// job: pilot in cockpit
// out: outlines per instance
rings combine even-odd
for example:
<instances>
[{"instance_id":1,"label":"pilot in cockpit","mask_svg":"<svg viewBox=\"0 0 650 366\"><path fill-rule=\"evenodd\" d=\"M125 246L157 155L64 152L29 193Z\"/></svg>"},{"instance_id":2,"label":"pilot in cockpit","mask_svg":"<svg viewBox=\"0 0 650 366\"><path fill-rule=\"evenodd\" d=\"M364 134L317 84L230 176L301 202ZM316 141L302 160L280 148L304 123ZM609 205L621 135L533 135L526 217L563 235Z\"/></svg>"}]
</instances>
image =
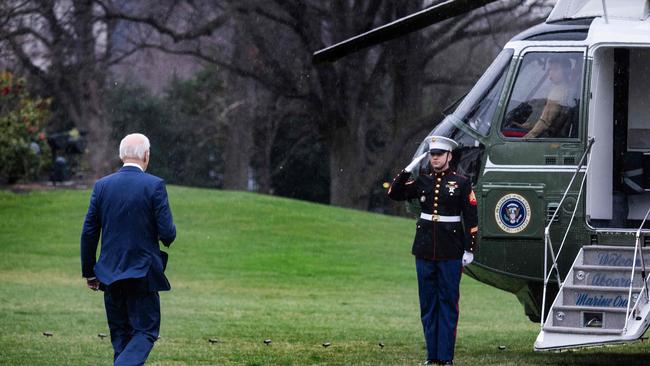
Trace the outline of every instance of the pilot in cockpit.
<instances>
[{"instance_id":1,"label":"pilot in cockpit","mask_svg":"<svg viewBox=\"0 0 650 366\"><path fill-rule=\"evenodd\" d=\"M542 112L537 121L528 121L524 123L519 123L513 122L511 126L523 129L529 131L522 137L526 138L549 137L568 137L568 128L570 116L571 100L569 80L571 69L571 63L569 59L557 57L549 60L549 66L548 77L552 84L551 88Z\"/></svg>"}]
</instances>

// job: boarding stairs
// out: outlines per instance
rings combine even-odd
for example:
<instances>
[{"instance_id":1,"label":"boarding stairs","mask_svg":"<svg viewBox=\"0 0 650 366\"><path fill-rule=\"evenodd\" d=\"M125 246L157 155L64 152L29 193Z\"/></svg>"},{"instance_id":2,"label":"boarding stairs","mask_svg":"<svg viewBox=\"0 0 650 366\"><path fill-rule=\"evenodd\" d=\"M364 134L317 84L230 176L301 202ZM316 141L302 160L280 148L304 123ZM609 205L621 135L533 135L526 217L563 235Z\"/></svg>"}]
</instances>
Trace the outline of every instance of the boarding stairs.
<instances>
[{"instance_id":1,"label":"boarding stairs","mask_svg":"<svg viewBox=\"0 0 650 366\"><path fill-rule=\"evenodd\" d=\"M641 241L644 224L650 214L650 208L636 232L634 246L628 244L612 245L586 245L580 249L565 279L561 278L558 262L570 231L579 205L575 205L567 227L559 247L553 245L550 233L553 225L568 193L579 173L583 173L577 198L579 202L583 193L590 164L587 157L595 141L591 138L557 208L549 220L544 232L544 280L541 321L541 329L534 345L535 351L556 350L635 341L641 338L650 324L650 300L646 270L650 265L650 248L642 248ZM545 314L548 284L554 273L556 283L560 286L559 291L547 314Z\"/></svg>"},{"instance_id":2,"label":"boarding stairs","mask_svg":"<svg viewBox=\"0 0 650 366\"><path fill-rule=\"evenodd\" d=\"M578 254L553 303L535 343L535 350L554 350L615 343L623 343L638 340L646 331L650 323L650 303L642 258L650 259L650 248L641 248L629 246L612 246L590 245L582 248Z\"/></svg>"}]
</instances>

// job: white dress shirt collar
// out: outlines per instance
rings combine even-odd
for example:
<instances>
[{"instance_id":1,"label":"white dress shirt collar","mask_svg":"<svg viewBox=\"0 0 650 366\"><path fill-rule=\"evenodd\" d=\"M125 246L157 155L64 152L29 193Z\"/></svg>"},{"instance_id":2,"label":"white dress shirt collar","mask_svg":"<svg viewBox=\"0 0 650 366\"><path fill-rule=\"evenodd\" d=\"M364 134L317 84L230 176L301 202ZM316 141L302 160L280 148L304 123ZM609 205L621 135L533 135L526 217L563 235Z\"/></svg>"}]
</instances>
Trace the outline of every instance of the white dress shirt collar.
<instances>
[{"instance_id":1,"label":"white dress shirt collar","mask_svg":"<svg viewBox=\"0 0 650 366\"><path fill-rule=\"evenodd\" d=\"M123 167L127 167L128 166L132 167L136 167L140 169L140 170L144 172L143 168L139 165L135 163L124 163Z\"/></svg>"}]
</instances>

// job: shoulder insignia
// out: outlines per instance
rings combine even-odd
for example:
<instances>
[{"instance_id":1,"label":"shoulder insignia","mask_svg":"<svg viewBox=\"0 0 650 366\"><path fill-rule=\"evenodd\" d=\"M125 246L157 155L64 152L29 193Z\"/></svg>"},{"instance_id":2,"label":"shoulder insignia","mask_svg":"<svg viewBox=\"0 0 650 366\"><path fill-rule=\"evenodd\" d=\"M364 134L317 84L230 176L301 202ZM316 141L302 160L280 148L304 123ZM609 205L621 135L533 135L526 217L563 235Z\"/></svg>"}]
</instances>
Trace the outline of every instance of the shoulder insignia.
<instances>
[{"instance_id":1,"label":"shoulder insignia","mask_svg":"<svg viewBox=\"0 0 650 366\"><path fill-rule=\"evenodd\" d=\"M477 205L477 202L476 198L475 193L472 189L469 195L469 203L474 206Z\"/></svg>"}]
</instances>

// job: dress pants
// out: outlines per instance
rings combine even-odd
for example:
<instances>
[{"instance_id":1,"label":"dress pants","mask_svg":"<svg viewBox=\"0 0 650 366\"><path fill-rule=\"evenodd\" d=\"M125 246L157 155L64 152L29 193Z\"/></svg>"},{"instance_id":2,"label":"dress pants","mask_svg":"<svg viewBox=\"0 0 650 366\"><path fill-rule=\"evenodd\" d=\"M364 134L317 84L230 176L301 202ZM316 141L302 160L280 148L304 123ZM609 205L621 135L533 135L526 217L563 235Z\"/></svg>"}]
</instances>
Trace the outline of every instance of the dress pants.
<instances>
[{"instance_id":1,"label":"dress pants","mask_svg":"<svg viewBox=\"0 0 650 366\"><path fill-rule=\"evenodd\" d=\"M160 319L160 304L158 292L149 291L146 279L128 279L115 282L105 289L104 298L107 319L114 351L114 366L120 366L143 365L159 335Z\"/></svg>"},{"instance_id":2,"label":"dress pants","mask_svg":"<svg viewBox=\"0 0 650 366\"><path fill-rule=\"evenodd\" d=\"M458 304L459 298L459 288L462 271L462 260L429 260L416 258L416 267L418 282L421 318L428 355L427 360L453 361L457 325L459 314Z\"/></svg>"}]
</instances>

